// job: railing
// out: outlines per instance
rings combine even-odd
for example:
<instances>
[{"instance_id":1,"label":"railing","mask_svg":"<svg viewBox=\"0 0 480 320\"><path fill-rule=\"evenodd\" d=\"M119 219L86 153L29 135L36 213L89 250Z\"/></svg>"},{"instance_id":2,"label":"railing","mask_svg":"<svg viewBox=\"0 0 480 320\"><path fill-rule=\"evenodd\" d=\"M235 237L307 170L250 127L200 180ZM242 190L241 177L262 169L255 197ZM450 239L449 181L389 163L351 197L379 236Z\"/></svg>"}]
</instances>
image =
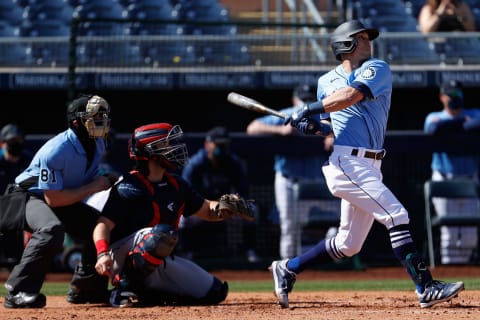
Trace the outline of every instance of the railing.
<instances>
[{"instance_id":1,"label":"railing","mask_svg":"<svg viewBox=\"0 0 480 320\"><path fill-rule=\"evenodd\" d=\"M132 35L84 36L77 35L75 31L82 23L101 23L97 21L75 21L71 36L35 38L0 38L0 71L1 83L8 84L8 89L28 88L31 84L67 88L71 90L93 86L97 89L118 88L133 85L143 77L147 77L146 86L153 81L156 86L170 88L184 85L189 86L190 80L184 77L189 74L204 75L222 79L211 85L217 88L243 88L282 87L282 83L275 83L275 73L287 80L295 73L294 80L283 83L285 88L296 84L299 77L314 79L338 64L330 49L329 34L322 30L333 30L334 25L305 24L225 22L149 21L153 25L168 25L179 32L171 35ZM450 77L452 73L467 86L476 85L480 75L480 32L446 33L432 33L425 36L419 32L383 32L373 43L374 56L387 61L395 73L394 86L423 86L438 85L446 73ZM224 30L223 34L205 34L199 35L183 34L182 30L194 26L201 26L212 32ZM120 25L125 31L135 21L101 21ZM105 81L96 79L103 76Z\"/></svg>"}]
</instances>

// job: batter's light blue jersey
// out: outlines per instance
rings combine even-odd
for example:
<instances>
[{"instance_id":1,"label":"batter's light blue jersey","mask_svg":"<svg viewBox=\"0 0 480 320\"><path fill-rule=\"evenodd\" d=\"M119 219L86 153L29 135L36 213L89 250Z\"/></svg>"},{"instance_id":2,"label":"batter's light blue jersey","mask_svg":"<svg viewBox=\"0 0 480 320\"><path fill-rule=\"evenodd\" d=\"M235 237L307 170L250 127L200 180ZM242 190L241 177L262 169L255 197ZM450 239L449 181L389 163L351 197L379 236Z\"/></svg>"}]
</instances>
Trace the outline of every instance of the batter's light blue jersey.
<instances>
[{"instance_id":1,"label":"batter's light blue jersey","mask_svg":"<svg viewBox=\"0 0 480 320\"><path fill-rule=\"evenodd\" d=\"M35 193L40 194L45 190L60 190L70 188L75 188L90 182L98 174L98 167L105 150L105 144L103 139L96 139L96 149L93 160L87 169L87 155L80 141L72 130L69 129L57 135L46 142L36 153L28 168L15 178L15 182L20 183L32 177L38 177L38 183L30 188L29 191Z\"/></svg>"},{"instance_id":2,"label":"batter's light blue jersey","mask_svg":"<svg viewBox=\"0 0 480 320\"><path fill-rule=\"evenodd\" d=\"M274 170L282 173L282 176L294 178L314 179L323 177L323 175L320 164L327 160L323 157L314 155L306 157L303 155L298 155L276 154L274 157ZM268 125L284 125L284 120L278 117L270 115L257 118L261 122ZM300 108L293 106L279 111L285 114L290 115ZM320 120L319 114L312 117L318 117L317 120Z\"/></svg>"},{"instance_id":3,"label":"batter's light blue jersey","mask_svg":"<svg viewBox=\"0 0 480 320\"><path fill-rule=\"evenodd\" d=\"M333 70L321 76L318 81L317 98L320 100L332 94L343 87L350 86L354 83L366 85L370 90L372 97L366 97L361 101L342 110L330 113L334 135L334 144L355 147L361 147L369 149L382 149L383 147L391 101L392 85L392 81L391 70L387 63L381 60L372 58L366 61L358 68L348 75L340 64Z\"/></svg>"},{"instance_id":4,"label":"batter's light blue jersey","mask_svg":"<svg viewBox=\"0 0 480 320\"><path fill-rule=\"evenodd\" d=\"M477 153L469 154L455 154L444 152L434 152L432 156L431 168L433 171L437 171L444 175L452 174L453 175L462 175L473 176L477 173L479 164L479 158ZM461 113L458 117L454 117L445 110L428 113L424 123L424 131L427 133L433 133L433 126L440 121L452 120L462 117L467 117L472 120L480 119L480 109L463 109Z\"/></svg>"}]
</instances>

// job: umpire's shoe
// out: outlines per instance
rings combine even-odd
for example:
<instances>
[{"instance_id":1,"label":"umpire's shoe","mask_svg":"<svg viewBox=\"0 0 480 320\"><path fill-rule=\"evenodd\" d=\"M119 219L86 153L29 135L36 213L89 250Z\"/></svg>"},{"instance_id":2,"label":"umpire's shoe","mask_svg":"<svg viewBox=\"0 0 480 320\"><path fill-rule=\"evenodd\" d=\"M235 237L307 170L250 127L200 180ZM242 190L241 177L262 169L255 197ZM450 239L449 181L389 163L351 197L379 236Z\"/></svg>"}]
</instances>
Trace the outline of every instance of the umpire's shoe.
<instances>
[{"instance_id":1,"label":"umpire's shoe","mask_svg":"<svg viewBox=\"0 0 480 320\"><path fill-rule=\"evenodd\" d=\"M291 291L296 280L296 275L294 272L287 270L287 265L288 259L284 259L286 260L273 261L269 268L272 272L274 281L274 286L275 292L274 292L278 299L278 303L280 304L282 308L289 308L288 293Z\"/></svg>"},{"instance_id":2,"label":"umpire's shoe","mask_svg":"<svg viewBox=\"0 0 480 320\"><path fill-rule=\"evenodd\" d=\"M37 294L35 293L18 292L17 294L7 293L4 302L4 306L7 308L43 308L46 304L46 296L40 293Z\"/></svg>"},{"instance_id":3,"label":"umpire's shoe","mask_svg":"<svg viewBox=\"0 0 480 320\"><path fill-rule=\"evenodd\" d=\"M425 308L430 307L438 303L442 302L446 302L458 296L460 291L464 290L464 282L446 283L441 281L433 280L426 285L423 293L417 292L421 308Z\"/></svg>"}]
</instances>

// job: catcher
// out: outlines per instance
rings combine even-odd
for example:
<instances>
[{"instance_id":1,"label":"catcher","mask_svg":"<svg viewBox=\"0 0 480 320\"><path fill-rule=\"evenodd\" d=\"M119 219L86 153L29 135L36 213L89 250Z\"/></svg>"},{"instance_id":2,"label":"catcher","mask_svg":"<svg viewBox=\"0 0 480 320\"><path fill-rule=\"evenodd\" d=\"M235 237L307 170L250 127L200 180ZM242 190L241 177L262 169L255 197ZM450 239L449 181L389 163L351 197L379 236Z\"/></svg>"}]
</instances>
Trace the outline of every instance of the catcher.
<instances>
[{"instance_id":1,"label":"catcher","mask_svg":"<svg viewBox=\"0 0 480 320\"><path fill-rule=\"evenodd\" d=\"M134 170L125 176L107 192L98 193L88 202L102 211L93 233L93 238L97 251L97 262L95 268L99 274L110 277L113 287L109 303L117 308L138 305L212 305L220 303L226 298L228 291L228 283L221 281L191 261L177 256L172 255L178 240L177 229L180 217L193 215L209 221L219 221L238 215L247 220L252 220L254 212L253 201L244 199L234 194L228 194L215 201L204 199L177 174L187 161L188 155L181 128L177 125L173 126L167 123L155 123L136 128L129 142L129 157L135 161Z\"/></svg>"}]
</instances>

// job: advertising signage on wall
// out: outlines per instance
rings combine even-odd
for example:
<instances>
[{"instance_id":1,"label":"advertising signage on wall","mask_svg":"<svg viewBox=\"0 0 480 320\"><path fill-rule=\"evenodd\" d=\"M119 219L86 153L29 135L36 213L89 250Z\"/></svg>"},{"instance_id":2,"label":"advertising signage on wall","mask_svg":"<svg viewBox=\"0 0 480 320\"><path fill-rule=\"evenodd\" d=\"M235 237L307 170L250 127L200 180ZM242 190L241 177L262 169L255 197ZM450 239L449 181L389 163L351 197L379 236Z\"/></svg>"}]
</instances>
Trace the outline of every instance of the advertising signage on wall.
<instances>
[{"instance_id":1,"label":"advertising signage on wall","mask_svg":"<svg viewBox=\"0 0 480 320\"><path fill-rule=\"evenodd\" d=\"M161 73L80 73L76 75L75 88L83 90L154 90L193 89L217 90L228 89L282 89L294 87L296 84L305 82L315 84L322 72L304 72L277 71L273 72L249 72ZM405 88L418 88L432 86L437 86L445 80L452 79L462 81L466 87L475 86L480 82L480 70L462 71L394 71L392 73L394 87ZM62 90L68 88L69 80L68 74L64 73L0 73L0 89L17 90Z\"/></svg>"}]
</instances>

